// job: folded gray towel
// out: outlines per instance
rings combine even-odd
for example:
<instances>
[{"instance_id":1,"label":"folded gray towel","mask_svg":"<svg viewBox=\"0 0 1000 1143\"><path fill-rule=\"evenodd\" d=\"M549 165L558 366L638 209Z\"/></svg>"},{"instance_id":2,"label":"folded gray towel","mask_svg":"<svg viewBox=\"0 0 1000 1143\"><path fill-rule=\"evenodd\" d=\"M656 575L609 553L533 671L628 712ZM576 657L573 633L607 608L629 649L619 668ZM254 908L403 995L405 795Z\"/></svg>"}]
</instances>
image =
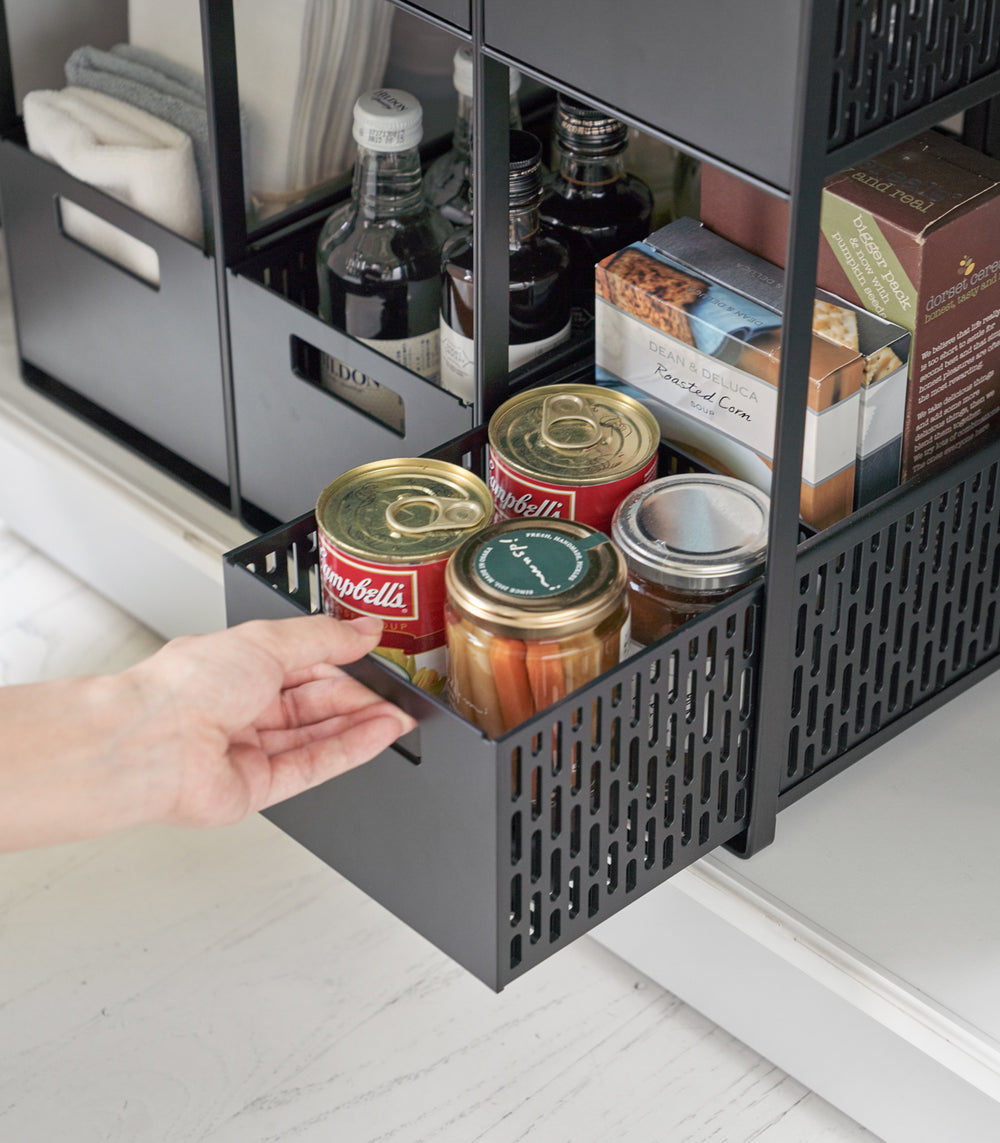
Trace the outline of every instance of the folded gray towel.
<instances>
[{"instance_id":1,"label":"folded gray towel","mask_svg":"<svg viewBox=\"0 0 1000 1143\"><path fill-rule=\"evenodd\" d=\"M200 186L206 236L212 234L211 175L211 156L204 80L201 75L154 52L127 44L117 44L108 52L88 45L76 49L65 62L65 75L70 85L92 89L129 103L186 132L192 139L194 157ZM246 143L246 126L241 113L241 129Z\"/></svg>"}]
</instances>

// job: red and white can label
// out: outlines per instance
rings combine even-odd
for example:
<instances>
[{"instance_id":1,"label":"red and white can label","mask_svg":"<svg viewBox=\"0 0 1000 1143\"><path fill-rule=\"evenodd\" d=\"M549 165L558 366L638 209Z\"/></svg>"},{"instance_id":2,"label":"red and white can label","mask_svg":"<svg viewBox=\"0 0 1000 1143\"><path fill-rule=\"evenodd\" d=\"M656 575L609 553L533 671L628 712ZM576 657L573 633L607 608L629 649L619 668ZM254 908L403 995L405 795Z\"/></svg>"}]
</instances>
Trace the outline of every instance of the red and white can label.
<instances>
[{"instance_id":1,"label":"red and white can label","mask_svg":"<svg viewBox=\"0 0 1000 1143\"><path fill-rule=\"evenodd\" d=\"M380 648L396 648L411 656L445 647L444 601L445 597L444 574L447 557L412 565L385 565L346 555L337 549L321 530L319 537L323 610L334 618L349 619L362 615L378 616L384 624Z\"/></svg>"},{"instance_id":2,"label":"red and white can label","mask_svg":"<svg viewBox=\"0 0 1000 1143\"><path fill-rule=\"evenodd\" d=\"M488 485L494 500L494 522L515 518L539 519L560 518L584 523L609 535L615 509L632 490L653 479L657 470L657 456L653 456L645 467L629 475L605 482L574 486L553 483L540 476L528 476L515 472L492 447L489 451Z\"/></svg>"}]
</instances>

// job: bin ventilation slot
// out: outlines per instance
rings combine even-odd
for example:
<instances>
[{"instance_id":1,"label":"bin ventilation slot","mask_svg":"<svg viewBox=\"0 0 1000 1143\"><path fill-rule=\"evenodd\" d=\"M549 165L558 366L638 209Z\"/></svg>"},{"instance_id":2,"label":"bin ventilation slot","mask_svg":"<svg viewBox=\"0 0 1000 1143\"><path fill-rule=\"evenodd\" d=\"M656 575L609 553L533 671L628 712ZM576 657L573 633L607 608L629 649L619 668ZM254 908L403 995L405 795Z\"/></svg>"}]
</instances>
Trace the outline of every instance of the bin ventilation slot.
<instances>
[{"instance_id":1,"label":"bin ventilation slot","mask_svg":"<svg viewBox=\"0 0 1000 1143\"><path fill-rule=\"evenodd\" d=\"M996 69L1000 55L1000 37L997 32L1000 15L1000 0L840 0L832 84L828 144L830 150L860 137L974 81Z\"/></svg>"},{"instance_id":2,"label":"bin ventilation slot","mask_svg":"<svg viewBox=\"0 0 1000 1143\"><path fill-rule=\"evenodd\" d=\"M783 786L787 790L1000 651L996 596L1000 581L1000 525L995 508L998 466L992 464L901 518L857 540L847 552L800 558L811 570L801 578L793 683L789 709L791 721Z\"/></svg>"},{"instance_id":3,"label":"bin ventilation slot","mask_svg":"<svg viewBox=\"0 0 1000 1143\"><path fill-rule=\"evenodd\" d=\"M669 642L609 674L554 711L547 724L544 713L506 740L510 779L504 779L509 827L503 832L516 840L506 851L509 875L500 901L508 931L509 969L520 973L553 951L552 945L574 939L634 896L662 881L712 846L735 837L747 823L751 735L748 695L755 692L757 623L745 614L756 607L745 598L687 629ZM541 743L543 750L526 783L525 760ZM520 842L527 823L531 823L530 845Z\"/></svg>"}]
</instances>

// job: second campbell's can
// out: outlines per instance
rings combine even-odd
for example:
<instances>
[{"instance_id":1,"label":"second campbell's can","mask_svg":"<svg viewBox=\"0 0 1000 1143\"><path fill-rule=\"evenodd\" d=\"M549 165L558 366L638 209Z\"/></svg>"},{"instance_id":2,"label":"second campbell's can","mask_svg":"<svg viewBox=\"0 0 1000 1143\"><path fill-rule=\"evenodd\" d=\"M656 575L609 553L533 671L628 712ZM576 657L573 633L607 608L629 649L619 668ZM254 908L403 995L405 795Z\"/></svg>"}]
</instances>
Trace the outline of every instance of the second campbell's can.
<instances>
[{"instance_id":1,"label":"second campbell's can","mask_svg":"<svg viewBox=\"0 0 1000 1143\"><path fill-rule=\"evenodd\" d=\"M528 390L501 404L489 422L489 484L496 521L520 517L531 519L554 518L571 519L608 533L616 506L633 490L656 476L660 428L650 411L629 395L594 385L556 384Z\"/></svg>"},{"instance_id":2,"label":"second campbell's can","mask_svg":"<svg viewBox=\"0 0 1000 1143\"><path fill-rule=\"evenodd\" d=\"M439 695L446 683L447 659L444 611L444 570L451 553L460 543L490 522L493 502L486 485L467 470L444 461L424 458L380 460L351 469L327 486L318 498L316 512L323 611L337 618L350 619L360 615L376 615L384 621L382 640L376 652L423 690Z\"/></svg>"}]
</instances>

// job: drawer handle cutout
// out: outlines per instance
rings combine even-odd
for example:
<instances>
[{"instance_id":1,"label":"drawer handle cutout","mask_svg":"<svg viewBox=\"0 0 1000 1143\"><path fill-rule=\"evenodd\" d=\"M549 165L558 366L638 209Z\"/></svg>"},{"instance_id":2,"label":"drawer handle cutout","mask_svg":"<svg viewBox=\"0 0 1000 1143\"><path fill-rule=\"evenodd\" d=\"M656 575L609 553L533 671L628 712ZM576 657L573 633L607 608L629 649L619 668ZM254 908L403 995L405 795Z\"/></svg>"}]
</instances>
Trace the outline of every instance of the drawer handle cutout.
<instances>
[{"instance_id":1,"label":"drawer handle cutout","mask_svg":"<svg viewBox=\"0 0 1000 1143\"><path fill-rule=\"evenodd\" d=\"M405 406L402 398L396 391L360 370L322 351L293 334L290 339L291 368L295 376L321 389L401 437L405 437Z\"/></svg>"},{"instance_id":2,"label":"drawer handle cutout","mask_svg":"<svg viewBox=\"0 0 1000 1143\"><path fill-rule=\"evenodd\" d=\"M58 194L55 199L57 225L62 235L131 275L153 289L159 289L161 279L158 253L154 248L84 207Z\"/></svg>"}]
</instances>

